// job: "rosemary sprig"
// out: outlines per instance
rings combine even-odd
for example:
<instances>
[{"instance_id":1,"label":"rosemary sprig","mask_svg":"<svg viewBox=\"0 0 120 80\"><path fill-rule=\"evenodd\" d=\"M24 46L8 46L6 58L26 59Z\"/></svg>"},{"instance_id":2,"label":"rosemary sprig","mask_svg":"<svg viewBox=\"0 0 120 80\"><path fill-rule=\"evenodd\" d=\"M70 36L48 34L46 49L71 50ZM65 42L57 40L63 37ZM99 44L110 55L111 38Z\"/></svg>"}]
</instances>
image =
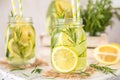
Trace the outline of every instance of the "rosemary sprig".
<instances>
[{"instance_id":1,"label":"rosemary sprig","mask_svg":"<svg viewBox=\"0 0 120 80\"><path fill-rule=\"evenodd\" d=\"M83 57L87 55L85 54L83 54L87 51L85 50L84 49L83 53L80 54L79 57Z\"/></svg>"},{"instance_id":2,"label":"rosemary sprig","mask_svg":"<svg viewBox=\"0 0 120 80\"><path fill-rule=\"evenodd\" d=\"M24 76L28 77L30 76L24 73L22 73Z\"/></svg>"},{"instance_id":3,"label":"rosemary sprig","mask_svg":"<svg viewBox=\"0 0 120 80\"><path fill-rule=\"evenodd\" d=\"M11 10L10 16L13 17L14 17L14 15L12 11Z\"/></svg>"},{"instance_id":4,"label":"rosemary sprig","mask_svg":"<svg viewBox=\"0 0 120 80\"><path fill-rule=\"evenodd\" d=\"M118 76L113 72L116 71L116 69L112 69L106 66L100 66L97 64L90 64L90 68L91 67L95 69L104 73L107 74L111 73L112 74L115 76Z\"/></svg>"},{"instance_id":5,"label":"rosemary sprig","mask_svg":"<svg viewBox=\"0 0 120 80\"><path fill-rule=\"evenodd\" d=\"M82 28L84 28L86 32L88 32L90 36L97 36L99 32L100 33L103 33L106 29L107 26L112 26L112 25L114 21L112 19L113 16L117 16L116 19L117 17L120 21L120 15L119 13L120 9L114 9L112 5L113 0L94 0L96 1L92 0L88 0L88 5L87 3L86 9L81 9L80 14L81 12L81 18L82 16L84 27Z\"/></svg>"},{"instance_id":6,"label":"rosemary sprig","mask_svg":"<svg viewBox=\"0 0 120 80\"><path fill-rule=\"evenodd\" d=\"M9 51L7 47L6 57L9 57Z\"/></svg>"},{"instance_id":7,"label":"rosemary sprig","mask_svg":"<svg viewBox=\"0 0 120 80\"><path fill-rule=\"evenodd\" d=\"M42 69L37 68L37 66L30 72L33 73L41 73Z\"/></svg>"},{"instance_id":8,"label":"rosemary sprig","mask_svg":"<svg viewBox=\"0 0 120 80\"><path fill-rule=\"evenodd\" d=\"M48 80L55 80L55 78L45 78Z\"/></svg>"},{"instance_id":9,"label":"rosemary sprig","mask_svg":"<svg viewBox=\"0 0 120 80\"><path fill-rule=\"evenodd\" d=\"M16 68L14 69L9 70L11 71L21 70L25 70L25 68Z\"/></svg>"},{"instance_id":10,"label":"rosemary sprig","mask_svg":"<svg viewBox=\"0 0 120 80\"><path fill-rule=\"evenodd\" d=\"M85 76L90 76L90 74L86 72L82 72L78 74Z\"/></svg>"},{"instance_id":11,"label":"rosemary sprig","mask_svg":"<svg viewBox=\"0 0 120 80\"><path fill-rule=\"evenodd\" d=\"M63 13L56 13L57 17L61 18L61 19L65 17L65 12L61 12Z\"/></svg>"},{"instance_id":12,"label":"rosemary sprig","mask_svg":"<svg viewBox=\"0 0 120 80\"><path fill-rule=\"evenodd\" d=\"M65 27L65 32L63 29L62 33L63 32L71 38L71 40L69 40L72 44L76 44L77 40L76 28L72 27L74 28L70 27L73 25L67 25L67 27Z\"/></svg>"},{"instance_id":13,"label":"rosemary sprig","mask_svg":"<svg viewBox=\"0 0 120 80\"><path fill-rule=\"evenodd\" d=\"M55 29L54 30L51 35L52 36L51 41L51 48L52 50L55 46L57 42L58 38L58 37L54 35L57 34L61 31L57 28Z\"/></svg>"}]
</instances>

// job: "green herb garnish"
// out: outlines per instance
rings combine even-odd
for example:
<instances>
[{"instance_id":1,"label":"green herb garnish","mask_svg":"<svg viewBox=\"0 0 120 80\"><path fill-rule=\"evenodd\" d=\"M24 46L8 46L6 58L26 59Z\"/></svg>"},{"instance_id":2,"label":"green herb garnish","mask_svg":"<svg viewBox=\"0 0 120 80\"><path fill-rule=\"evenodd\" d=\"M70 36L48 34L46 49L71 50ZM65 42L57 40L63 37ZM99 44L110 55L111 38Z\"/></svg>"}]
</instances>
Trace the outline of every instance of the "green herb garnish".
<instances>
[{"instance_id":1,"label":"green herb garnish","mask_svg":"<svg viewBox=\"0 0 120 80\"><path fill-rule=\"evenodd\" d=\"M55 78L45 78L48 80L55 80Z\"/></svg>"},{"instance_id":2,"label":"green herb garnish","mask_svg":"<svg viewBox=\"0 0 120 80\"><path fill-rule=\"evenodd\" d=\"M91 67L95 69L104 73L107 74L111 73L112 74L115 76L118 76L113 72L116 71L116 69L112 69L106 66L100 66L97 64L90 64L90 68Z\"/></svg>"},{"instance_id":3,"label":"green herb garnish","mask_svg":"<svg viewBox=\"0 0 120 80\"><path fill-rule=\"evenodd\" d=\"M10 17L14 17L14 15L12 11L10 13Z\"/></svg>"},{"instance_id":4,"label":"green herb garnish","mask_svg":"<svg viewBox=\"0 0 120 80\"><path fill-rule=\"evenodd\" d=\"M74 28L70 27L75 25L66 25L65 29L66 30L61 32L63 32L71 38L71 40L69 39L70 42L74 44L76 44L77 40L76 28L72 27Z\"/></svg>"},{"instance_id":5,"label":"green herb garnish","mask_svg":"<svg viewBox=\"0 0 120 80\"><path fill-rule=\"evenodd\" d=\"M11 71L21 70L25 70L25 68L16 68L14 69L9 70Z\"/></svg>"},{"instance_id":6,"label":"green herb garnish","mask_svg":"<svg viewBox=\"0 0 120 80\"><path fill-rule=\"evenodd\" d=\"M56 43L57 43L58 37L54 35L61 32L60 31L58 28L55 28L54 31L53 30L51 37L52 35L51 42L51 49L53 49L54 48Z\"/></svg>"},{"instance_id":7,"label":"green herb garnish","mask_svg":"<svg viewBox=\"0 0 120 80\"><path fill-rule=\"evenodd\" d=\"M22 73L24 76L29 77L27 74L23 73Z\"/></svg>"},{"instance_id":8,"label":"green herb garnish","mask_svg":"<svg viewBox=\"0 0 120 80\"><path fill-rule=\"evenodd\" d=\"M84 28L86 32L88 32L90 36L96 36L100 35L97 33L101 33L105 32L107 26L112 26L112 25L114 21L112 20L113 16L117 16L115 17L118 18L120 21L120 15L119 13L120 9L118 8L114 9L116 8L113 8L112 4L113 0L94 0L96 1L92 0L88 0L88 5L87 3L86 9L82 9L81 7L81 16L83 20L84 27L82 28Z\"/></svg>"},{"instance_id":9,"label":"green herb garnish","mask_svg":"<svg viewBox=\"0 0 120 80\"><path fill-rule=\"evenodd\" d=\"M90 76L90 74L86 72L82 72L78 74L85 76Z\"/></svg>"},{"instance_id":10,"label":"green herb garnish","mask_svg":"<svg viewBox=\"0 0 120 80\"><path fill-rule=\"evenodd\" d=\"M30 72L33 73L41 73L42 69L40 69L36 67Z\"/></svg>"}]
</instances>

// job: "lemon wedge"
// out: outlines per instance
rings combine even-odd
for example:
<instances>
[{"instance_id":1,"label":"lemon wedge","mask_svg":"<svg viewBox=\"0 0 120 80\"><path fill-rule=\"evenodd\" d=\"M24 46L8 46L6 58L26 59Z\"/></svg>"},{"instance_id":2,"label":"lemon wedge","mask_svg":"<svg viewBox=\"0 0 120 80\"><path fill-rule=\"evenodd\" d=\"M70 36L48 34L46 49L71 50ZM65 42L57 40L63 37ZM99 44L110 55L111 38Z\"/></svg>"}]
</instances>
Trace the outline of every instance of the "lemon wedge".
<instances>
[{"instance_id":1,"label":"lemon wedge","mask_svg":"<svg viewBox=\"0 0 120 80\"><path fill-rule=\"evenodd\" d=\"M20 54L19 48L17 44L14 40L15 39L11 39L8 44L8 46L9 52L10 52L12 56L16 57L20 57L19 52Z\"/></svg>"}]
</instances>

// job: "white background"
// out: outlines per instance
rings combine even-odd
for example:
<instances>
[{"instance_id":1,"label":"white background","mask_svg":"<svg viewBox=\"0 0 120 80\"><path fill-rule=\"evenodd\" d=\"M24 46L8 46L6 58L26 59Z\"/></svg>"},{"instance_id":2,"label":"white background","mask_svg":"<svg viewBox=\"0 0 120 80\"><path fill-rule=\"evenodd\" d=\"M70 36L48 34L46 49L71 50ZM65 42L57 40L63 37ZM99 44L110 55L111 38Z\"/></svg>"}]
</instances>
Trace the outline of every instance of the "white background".
<instances>
[{"instance_id":1,"label":"white background","mask_svg":"<svg viewBox=\"0 0 120 80\"><path fill-rule=\"evenodd\" d=\"M28 17L32 17L34 22L34 26L37 34L36 38L37 36L37 46L38 48L40 44L39 37L40 34L45 33L46 29L45 25L45 21L47 8L51 0L23 0L23 10L24 16ZM5 49L4 51L5 46L4 46L5 30L7 26L8 20L8 15L12 9L10 0L0 0L0 54L4 54L2 55L6 54L4 53ZM113 17L114 23L112 30L111 28L108 28L106 31L109 37L109 41L112 42L120 43L120 21L119 21L114 18ZM113 6L114 5L116 7L118 7L120 4L120 0L113 0L114 2ZM83 6L84 5L85 5L87 1L85 0L81 0ZM14 0L16 1L18 0Z\"/></svg>"}]
</instances>

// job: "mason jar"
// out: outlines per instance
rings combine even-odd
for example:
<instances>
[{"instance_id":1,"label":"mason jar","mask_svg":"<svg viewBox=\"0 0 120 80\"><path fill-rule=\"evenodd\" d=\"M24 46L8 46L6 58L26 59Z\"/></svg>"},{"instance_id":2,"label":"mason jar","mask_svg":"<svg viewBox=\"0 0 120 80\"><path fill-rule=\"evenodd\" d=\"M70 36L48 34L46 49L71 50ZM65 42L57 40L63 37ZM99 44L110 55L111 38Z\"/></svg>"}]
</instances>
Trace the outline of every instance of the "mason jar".
<instances>
[{"instance_id":1,"label":"mason jar","mask_svg":"<svg viewBox=\"0 0 120 80\"><path fill-rule=\"evenodd\" d=\"M11 17L9 19L8 26L6 32L5 40L6 42L6 56L8 63L16 66L31 63L34 61L35 53L35 35L36 37L34 26L33 28L33 23L32 18L28 17L29 18L23 18L17 17L19 18Z\"/></svg>"},{"instance_id":2,"label":"mason jar","mask_svg":"<svg viewBox=\"0 0 120 80\"><path fill-rule=\"evenodd\" d=\"M83 29L82 20L75 20L71 18L72 19L67 18L69 19L56 19L55 22L55 27L52 33L51 38L51 62L54 70L58 71L56 72L65 73L79 73L84 70L85 70L86 66L86 53L87 49L86 40L86 35Z\"/></svg>"}]
</instances>

